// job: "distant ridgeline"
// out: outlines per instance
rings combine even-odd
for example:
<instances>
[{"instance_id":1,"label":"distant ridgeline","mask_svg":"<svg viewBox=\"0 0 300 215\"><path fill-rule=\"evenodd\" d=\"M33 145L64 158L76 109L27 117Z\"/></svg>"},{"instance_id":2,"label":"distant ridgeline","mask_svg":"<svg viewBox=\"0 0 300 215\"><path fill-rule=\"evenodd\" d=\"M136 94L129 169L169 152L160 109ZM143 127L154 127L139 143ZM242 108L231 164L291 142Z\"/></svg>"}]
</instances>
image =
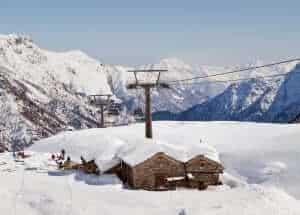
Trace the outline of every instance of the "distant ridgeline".
<instances>
[{"instance_id":1,"label":"distant ridgeline","mask_svg":"<svg viewBox=\"0 0 300 215\"><path fill-rule=\"evenodd\" d=\"M289 112L289 110L283 111L277 115L273 118L270 118L270 115L267 114L254 117L245 114L235 113L224 113L224 115L221 115L215 112L209 111L205 112L209 108L205 109L205 104L197 105L183 112L179 113L174 113L166 111L160 111L152 113L153 120L158 121L246 121L261 122L284 123L300 123L300 111L298 115L292 112L294 111ZM201 113L196 109L202 108ZM212 108L214 111L216 110Z\"/></svg>"},{"instance_id":2,"label":"distant ridgeline","mask_svg":"<svg viewBox=\"0 0 300 215\"><path fill-rule=\"evenodd\" d=\"M290 121L288 122L291 123L300 123L300 113L297 117Z\"/></svg>"},{"instance_id":3,"label":"distant ridgeline","mask_svg":"<svg viewBox=\"0 0 300 215\"><path fill-rule=\"evenodd\" d=\"M300 113L299 106L300 104L290 107L290 109L283 110L283 111L273 117L271 117L269 113L254 114L252 113L256 111L255 107L244 112L233 112L223 111L224 115L220 114L219 106L212 107L208 102L203 104L197 105L183 112L179 113L174 113L166 111L160 111L152 113L153 120L158 121L245 121L262 122L285 123L300 123ZM296 108L297 112L294 111Z\"/></svg>"},{"instance_id":4,"label":"distant ridgeline","mask_svg":"<svg viewBox=\"0 0 300 215\"><path fill-rule=\"evenodd\" d=\"M173 113L166 111L161 111L153 113L152 117L154 121L244 121L263 122L284 123L300 123L300 114L294 117L290 116L286 113L282 113L272 120L263 117L255 119L242 118L234 117L229 117L224 115L223 117L220 116L219 118L212 116L214 114L210 113L206 115L204 113L202 116L196 113L194 118L193 113L193 108L190 109L181 113Z\"/></svg>"},{"instance_id":5,"label":"distant ridgeline","mask_svg":"<svg viewBox=\"0 0 300 215\"><path fill-rule=\"evenodd\" d=\"M298 64L285 77L275 78L271 80L256 79L252 79L238 83L232 84L228 87L220 94L202 103L197 104L182 112L176 113L165 111L153 112L153 120L168 120L191 121L212 121L216 120L231 121L244 121L267 122L277 122L281 123L300 122L300 65Z\"/></svg>"}]
</instances>

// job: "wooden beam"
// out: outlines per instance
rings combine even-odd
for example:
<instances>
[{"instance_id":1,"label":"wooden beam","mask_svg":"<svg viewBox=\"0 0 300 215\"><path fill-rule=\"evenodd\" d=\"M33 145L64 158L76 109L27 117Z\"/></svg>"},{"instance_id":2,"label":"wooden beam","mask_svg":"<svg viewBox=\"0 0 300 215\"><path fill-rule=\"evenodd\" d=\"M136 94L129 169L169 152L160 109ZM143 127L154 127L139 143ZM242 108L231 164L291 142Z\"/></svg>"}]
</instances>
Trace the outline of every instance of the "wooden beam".
<instances>
[{"instance_id":1,"label":"wooden beam","mask_svg":"<svg viewBox=\"0 0 300 215\"><path fill-rule=\"evenodd\" d=\"M169 70L163 69L138 69L136 70L130 70L126 72L166 72Z\"/></svg>"},{"instance_id":2,"label":"wooden beam","mask_svg":"<svg viewBox=\"0 0 300 215\"><path fill-rule=\"evenodd\" d=\"M110 97L113 95L111 94L91 94L93 95L88 95L88 97L104 97L102 96Z\"/></svg>"},{"instance_id":3,"label":"wooden beam","mask_svg":"<svg viewBox=\"0 0 300 215\"><path fill-rule=\"evenodd\" d=\"M101 122L100 127L103 128L104 128L104 105L100 105L101 111L100 109L101 113Z\"/></svg>"},{"instance_id":4,"label":"wooden beam","mask_svg":"<svg viewBox=\"0 0 300 215\"><path fill-rule=\"evenodd\" d=\"M135 83L129 84L127 85L127 89L132 89L143 88L145 93L145 134L146 138L151 138L153 137L152 128L152 124L151 105L151 88L159 87L160 88L170 88L168 84L166 83L160 83L160 80L161 72L166 72L169 70L163 69L139 69L135 70L131 70L127 72L133 72L135 77ZM157 80L152 83L138 83L137 72L144 73L158 72Z\"/></svg>"},{"instance_id":5,"label":"wooden beam","mask_svg":"<svg viewBox=\"0 0 300 215\"><path fill-rule=\"evenodd\" d=\"M164 83L152 84L137 84L133 83L135 84L129 84L126 86L128 90L129 89L135 89L140 87L141 88L148 87L152 88L156 87L165 88L170 88L168 84Z\"/></svg>"},{"instance_id":6,"label":"wooden beam","mask_svg":"<svg viewBox=\"0 0 300 215\"><path fill-rule=\"evenodd\" d=\"M151 91L150 93L151 87L144 87L145 95L145 130L146 138L152 138L152 123L151 106Z\"/></svg>"},{"instance_id":7,"label":"wooden beam","mask_svg":"<svg viewBox=\"0 0 300 215\"><path fill-rule=\"evenodd\" d=\"M161 72L159 72L158 77L156 82L157 86L159 83Z\"/></svg>"},{"instance_id":8,"label":"wooden beam","mask_svg":"<svg viewBox=\"0 0 300 215\"><path fill-rule=\"evenodd\" d=\"M104 115L105 107L109 105L110 101L110 97L112 97L112 95L110 94L97 94L93 95L89 95L88 97L90 100L91 103L92 101L94 105L100 106L101 118L100 125L98 126L102 128L105 127Z\"/></svg>"},{"instance_id":9,"label":"wooden beam","mask_svg":"<svg viewBox=\"0 0 300 215\"><path fill-rule=\"evenodd\" d=\"M136 72L134 72L135 80L136 80L136 84L138 84L138 81Z\"/></svg>"}]
</instances>

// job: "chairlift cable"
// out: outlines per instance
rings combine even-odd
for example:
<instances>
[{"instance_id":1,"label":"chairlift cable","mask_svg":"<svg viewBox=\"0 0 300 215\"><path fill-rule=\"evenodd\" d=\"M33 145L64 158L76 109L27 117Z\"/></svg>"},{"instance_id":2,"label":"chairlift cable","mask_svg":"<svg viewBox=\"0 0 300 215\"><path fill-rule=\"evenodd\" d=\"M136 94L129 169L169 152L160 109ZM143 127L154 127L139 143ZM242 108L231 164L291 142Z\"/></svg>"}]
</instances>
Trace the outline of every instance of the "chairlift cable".
<instances>
[{"instance_id":1,"label":"chairlift cable","mask_svg":"<svg viewBox=\"0 0 300 215\"><path fill-rule=\"evenodd\" d=\"M182 85L193 85L209 83L224 83L237 82L251 80L257 79L272 80L274 78L279 77L283 77L288 75L291 73L280 73L282 74L277 74L271 75L261 76L245 78L234 79L222 80L203 81L199 82L194 82L180 83ZM177 85L178 83L173 83L170 85ZM300 73L300 72L296 72L296 73Z\"/></svg>"},{"instance_id":2,"label":"chairlift cable","mask_svg":"<svg viewBox=\"0 0 300 215\"><path fill-rule=\"evenodd\" d=\"M259 69L267 67L271 67L277 65L285 64L288 63L295 62L299 61L300 63L300 58L293 58L295 59L291 59L277 62L263 65L259 66L254 66L246 68L239 69L226 72L213 74L211 75L197 76L189 78L176 80L167 81L164 83L172 83L189 81L193 80L209 78L212 77L223 76L225 75L237 73L244 72L256 69Z\"/></svg>"}]
</instances>

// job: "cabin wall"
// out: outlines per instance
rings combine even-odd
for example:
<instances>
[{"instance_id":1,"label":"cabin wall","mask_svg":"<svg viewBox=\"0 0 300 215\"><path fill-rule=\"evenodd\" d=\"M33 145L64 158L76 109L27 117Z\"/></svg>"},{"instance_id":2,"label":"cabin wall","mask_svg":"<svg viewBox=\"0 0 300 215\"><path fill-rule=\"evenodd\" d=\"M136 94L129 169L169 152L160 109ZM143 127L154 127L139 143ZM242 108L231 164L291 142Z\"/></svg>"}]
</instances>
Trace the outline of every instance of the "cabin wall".
<instances>
[{"instance_id":1,"label":"cabin wall","mask_svg":"<svg viewBox=\"0 0 300 215\"><path fill-rule=\"evenodd\" d=\"M186 171L189 172L215 173L223 173L223 169L224 169L222 165L212 160L200 155L201 156L197 156L189 161L185 164L186 168Z\"/></svg>"},{"instance_id":2,"label":"cabin wall","mask_svg":"<svg viewBox=\"0 0 300 215\"><path fill-rule=\"evenodd\" d=\"M203 156L199 155L187 162L183 163L163 153L157 153L157 154L143 162L133 167L123 162L109 171L116 173L123 182L126 185L134 189L156 190L163 189L174 189L177 187L186 187L198 189L205 189L209 185L220 185L219 174L223 172L223 167L222 165ZM181 179L171 181L166 179L174 177L186 177Z\"/></svg>"},{"instance_id":3,"label":"cabin wall","mask_svg":"<svg viewBox=\"0 0 300 215\"><path fill-rule=\"evenodd\" d=\"M130 187L134 187L133 174L133 170L130 166L123 162L120 165L120 171L118 173L119 178L121 179L124 184L130 186Z\"/></svg>"},{"instance_id":4,"label":"cabin wall","mask_svg":"<svg viewBox=\"0 0 300 215\"><path fill-rule=\"evenodd\" d=\"M219 174L217 173L194 173L196 172L192 173L194 177L194 179L190 179L189 182L189 187L193 188L197 188L197 187L199 183L197 182L202 182L206 184L207 185L218 185L220 180L219 179Z\"/></svg>"},{"instance_id":5,"label":"cabin wall","mask_svg":"<svg viewBox=\"0 0 300 215\"><path fill-rule=\"evenodd\" d=\"M185 171L184 170L184 166L182 162L177 161L162 153L158 153L158 154L138 165L133 168L133 182L134 188L140 188L148 190L153 190L159 187L163 187L167 186L167 178L169 177L184 176Z\"/></svg>"},{"instance_id":6,"label":"cabin wall","mask_svg":"<svg viewBox=\"0 0 300 215\"><path fill-rule=\"evenodd\" d=\"M187 162L185 166L186 166L186 170L187 174L190 173L193 177L194 178L189 180L189 187L194 188L199 188L199 186L204 185L202 184L209 185L216 185L220 184L219 175L221 173L223 173L223 169L224 169L222 165L214 161L203 156L199 155Z\"/></svg>"}]
</instances>

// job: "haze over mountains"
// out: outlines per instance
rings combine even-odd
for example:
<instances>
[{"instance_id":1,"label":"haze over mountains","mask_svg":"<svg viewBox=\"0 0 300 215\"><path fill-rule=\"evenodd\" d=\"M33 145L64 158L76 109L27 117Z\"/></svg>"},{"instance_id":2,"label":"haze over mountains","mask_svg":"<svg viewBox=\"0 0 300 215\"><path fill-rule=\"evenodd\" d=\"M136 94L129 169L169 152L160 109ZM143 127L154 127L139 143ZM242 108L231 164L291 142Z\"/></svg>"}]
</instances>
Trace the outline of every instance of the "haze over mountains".
<instances>
[{"instance_id":1,"label":"haze over mountains","mask_svg":"<svg viewBox=\"0 0 300 215\"><path fill-rule=\"evenodd\" d=\"M55 52L42 49L27 36L9 35L0 35L0 101L1 111L0 115L1 123L1 145L9 148L12 142L21 142L25 145L30 144L33 140L53 135L71 126L77 129L96 127L99 125L99 115L96 108L89 103L87 96L94 94L114 94L113 100L123 103L126 108L122 114L113 121L118 122L126 121L134 109L143 105L143 92L139 90L126 90L126 84L131 77L127 72L129 67L118 65L108 65L93 59L81 51ZM159 119L198 120L236 120L277 121L286 122L296 117L300 113L298 96L299 90L299 67L294 63L221 77L203 80L203 83L186 84L182 83L171 85L170 89L160 89L152 91L154 118ZM163 59L158 63L167 67L169 72L162 75L161 80L173 80L218 73L231 70L233 68L227 68L207 66L191 66L175 58L170 59ZM275 78L271 80L254 79L235 84L225 83L213 83L209 81L226 80L234 78L242 78L257 77L263 75L284 73L291 72L286 78ZM242 67L252 65L259 65L263 62L257 62Z\"/></svg>"}]
</instances>

